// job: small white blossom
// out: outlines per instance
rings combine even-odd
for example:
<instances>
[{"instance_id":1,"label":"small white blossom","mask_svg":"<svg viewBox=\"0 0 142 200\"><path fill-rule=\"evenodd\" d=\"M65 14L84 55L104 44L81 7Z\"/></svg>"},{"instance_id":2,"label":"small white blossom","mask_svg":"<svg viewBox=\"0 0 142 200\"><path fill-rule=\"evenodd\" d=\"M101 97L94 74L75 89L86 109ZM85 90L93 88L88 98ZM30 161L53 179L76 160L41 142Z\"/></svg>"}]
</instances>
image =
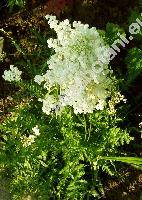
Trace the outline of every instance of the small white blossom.
<instances>
[{"instance_id":1,"label":"small white blossom","mask_svg":"<svg viewBox=\"0 0 142 200\"><path fill-rule=\"evenodd\" d=\"M21 140L23 147L27 147L31 145L31 144L35 142L36 136L34 135L30 135L27 137L28 136L23 136L22 135Z\"/></svg>"},{"instance_id":2,"label":"small white blossom","mask_svg":"<svg viewBox=\"0 0 142 200\"><path fill-rule=\"evenodd\" d=\"M25 197L25 196L21 199L23 200L32 200L32 198L29 194L28 196Z\"/></svg>"},{"instance_id":3,"label":"small white blossom","mask_svg":"<svg viewBox=\"0 0 142 200\"><path fill-rule=\"evenodd\" d=\"M27 147L31 145L35 142L35 139L38 138L36 137L40 135L40 132L37 124L33 129L32 127L32 131L35 133L33 134L28 135L30 136L23 136L22 135L21 140L23 147Z\"/></svg>"},{"instance_id":4,"label":"small white blossom","mask_svg":"<svg viewBox=\"0 0 142 200\"><path fill-rule=\"evenodd\" d=\"M96 109L99 110L103 110L105 105L105 101L100 99L98 102L97 106L96 104Z\"/></svg>"},{"instance_id":5,"label":"small white blossom","mask_svg":"<svg viewBox=\"0 0 142 200\"><path fill-rule=\"evenodd\" d=\"M142 128L142 122L139 123L139 128Z\"/></svg>"},{"instance_id":6,"label":"small white blossom","mask_svg":"<svg viewBox=\"0 0 142 200\"><path fill-rule=\"evenodd\" d=\"M36 75L34 78L34 81L40 85L42 85L40 84L44 81L44 77L40 75Z\"/></svg>"},{"instance_id":7,"label":"small white blossom","mask_svg":"<svg viewBox=\"0 0 142 200\"><path fill-rule=\"evenodd\" d=\"M40 132L37 124L34 128L32 128L33 131L36 136L39 136L40 134Z\"/></svg>"},{"instance_id":8,"label":"small white blossom","mask_svg":"<svg viewBox=\"0 0 142 200\"><path fill-rule=\"evenodd\" d=\"M42 111L48 115L49 115L51 111L56 109L57 105L57 101L53 95L49 95L44 99L40 99L38 100L43 102L43 104Z\"/></svg>"},{"instance_id":9,"label":"small white blossom","mask_svg":"<svg viewBox=\"0 0 142 200\"><path fill-rule=\"evenodd\" d=\"M0 53L0 61L3 61L6 55L6 53L2 52L4 53Z\"/></svg>"},{"instance_id":10,"label":"small white blossom","mask_svg":"<svg viewBox=\"0 0 142 200\"><path fill-rule=\"evenodd\" d=\"M4 71L4 75L1 76L5 79L5 80L10 82L15 81L20 81L21 79L21 77L22 71L19 71L17 67L15 67L12 65L10 65L10 70L6 70Z\"/></svg>"}]
</instances>

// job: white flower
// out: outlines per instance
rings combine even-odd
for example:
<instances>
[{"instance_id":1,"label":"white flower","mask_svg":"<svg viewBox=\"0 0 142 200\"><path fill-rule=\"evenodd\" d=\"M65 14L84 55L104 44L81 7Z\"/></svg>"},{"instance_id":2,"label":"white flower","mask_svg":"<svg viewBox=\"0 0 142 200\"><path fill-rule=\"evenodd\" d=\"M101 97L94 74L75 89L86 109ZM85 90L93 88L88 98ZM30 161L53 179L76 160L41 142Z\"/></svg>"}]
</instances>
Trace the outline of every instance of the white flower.
<instances>
[{"instance_id":1,"label":"white flower","mask_svg":"<svg viewBox=\"0 0 142 200\"><path fill-rule=\"evenodd\" d=\"M36 75L34 78L34 81L40 85L44 80L44 77L40 75Z\"/></svg>"},{"instance_id":2,"label":"white flower","mask_svg":"<svg viewBox=\"0 0 142 200\"><path fill-rule=\"evenodd\" d=\"M57 101L53 95L49 95L44 99L40 99L38 100L43 102L43 104L42 111L48 115L49 115L51 111L55 110L57 106Z\"/></svg>"},{"instance_id":3,"label":"white flower","mask_svg":"<svg viewBox=\"0 0 142 200\"><path fill-rule=\"evenodd\" d=\"M17 67L15 67L12 65L10 65L10 70L6 70L4 71L4 75L1 76L5 79L5 80L10 82L15 81L20 81L21 79L21 77L22 71L19 71Z\"/></svg>"},{"instance_id":4,"label":"white flower","mask_svg":"<svg viewBox=\"0 0 142 200\"><path fill-rule=\"evenodd\" d=\"M36 136L34 135L29 135L28 137L26 136L21 137L21 140L23 147L27 147L31 145L31 144L35 142Z\"/></svg>"},{"instance_id":5,"label":"white flower","mask_svg":"<svg viewBox=\"0 0 142 200\"><path fill-rule=\"evenodd\" d=\"M32 200L32 198L29 194L28 196L25 197L25 196L21 199L23 200Z\"/></svg>"},{"instance_id":6,"label":"white flower","mask_svg":"<svg viewBox=\"0 0 142 200\"><path fill-rule=\"evenodd\" d=\"M35 135L29 135L28 139L30 140L30 144L35 142L36 135L35 137Z\"/></svg>"},{"instance_id":7,"label":"white flower","mask_svg":"<svg viewBox=\"0 0 142 200\"><path fill-rule=\"evenodd\" d=\"M139 123L139 128L142 128L142 122Z\"/></svg>"},{"instance_id":8,"label":"white flower","mask_svg":"<svg viewBox=\"0 0 142 200\"><path fill-rule=\"evenodd\" d=\"M34 128L32 128L33 131L36 136L39 136L40 134L40 132L37 124Z\"/></svg>"},{"instance_id":9,"label":"white flower","mask_svg":"<svg viewBox=\"0 0 142 200\"><path fill-rule=\"evenodd\" d=\"M23 147L27 147L31 145L35 142L35 139L38 138L36 137L40 135L40 132L37 124L33 129L32 127L32 131L35 133L33 134L28 135L30 136L23 136L22 135L21 140Z\"/></svg>"},{"instance_id":10,"label":"white flower","mask_svg":"<svg viewBox=\"0 0 142 200\"><path fill-rule=\"evenodd\" d=\"M57 39L48 39L47 43L49 47L54 49L55 54L51 56L47 63L48 63L49 70L43 76L45 81L44 86L48 91L48 95L42 100L43 104L42 109L48 116L53 109L56 113L64 107L68 105L73 107L75 113L92 113L94 109L102 110L106 104L106 100L110 95L113 84L111 79L112 75L112 70L108 69L109 60L110 62L109 48L104 42L102 38L99 34L95 27L89 28L89 24L84 24L74 21L72 27L69 23L69 20L65 20L61 22L57 21L55 16L46 15L50 28L54 29L57 35ZM60 89L60 92L55 99L54 94L50 95L50 88L54 89L55 85L58 85ZM40 77L39 84L43 78Z\"/></svg>"},{"instance_id":11,"label":"white flower","mask_svg":"<svg viewBox=\"0 0 142 200\"><path fill-rule=\"evenodd\" d=\"M98 102L97 106L96 104L96 109L99 110L103 110L105 105L105 101L100 99Z\"/></svg>"}]
</instances>

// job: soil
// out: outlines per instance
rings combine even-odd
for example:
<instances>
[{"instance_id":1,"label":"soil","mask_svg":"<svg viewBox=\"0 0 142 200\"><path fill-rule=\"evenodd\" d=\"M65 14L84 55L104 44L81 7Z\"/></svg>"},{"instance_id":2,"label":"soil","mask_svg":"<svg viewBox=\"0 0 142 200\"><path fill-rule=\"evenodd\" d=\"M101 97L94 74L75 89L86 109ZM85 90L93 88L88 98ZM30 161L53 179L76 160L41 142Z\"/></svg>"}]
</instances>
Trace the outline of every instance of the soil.
<instances>
[{"instance_id":1,"label":"soil","mask_svg":"<svg viewBox=\"0 0 142 200\"><path fill-rule=\"evenodd\" d=\"M138 170L133 169L135 168L130 168L130 166L126 166L128 167L123 171L124 176L122 180L112 180L112 178L108 178L105 180L104 181L105 195L101 200L137 200L141 200L142 196L142 171Z\"/></svg>"}]
</instances>

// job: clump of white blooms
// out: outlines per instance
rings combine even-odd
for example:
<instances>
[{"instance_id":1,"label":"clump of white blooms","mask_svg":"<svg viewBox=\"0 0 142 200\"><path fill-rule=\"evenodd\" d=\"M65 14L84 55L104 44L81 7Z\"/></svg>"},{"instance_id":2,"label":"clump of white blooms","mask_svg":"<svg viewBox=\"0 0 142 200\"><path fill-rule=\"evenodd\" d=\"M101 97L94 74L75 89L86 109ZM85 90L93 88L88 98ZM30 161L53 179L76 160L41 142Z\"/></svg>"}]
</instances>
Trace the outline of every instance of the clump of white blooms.
<instances>
[{"instance_id":1,"label":"clump of white blooms","mask_svg":"<svg viewBox=\"0 0 142 200\"><path fill-rule=\"evenodd\" d=\"M23 147L27 147L31 145L31 144L35 142L35 139L38 138L36 137L40 135L40 132L37 124L33 129L32 127L33 134L31 134L27 137L28 136L22 136L21 139L23 146Z\"/></svg>"},{"instance_id":2,"label":"clump of white blooms","mask_svg":"<svg viewBox=\"0 0 142 200\"><path fill-rule=\"evenodd\" d=\"M109 47L105 43L101 36L99 34L95 27L89 28L89 24L81 24L81 22L75 22L71 25L69 24L69 20L67 19L61 22L57 21L55 16L51 16L47 15L46 17L50 26L50 28L54 29L57 35L57 39L53 39L51 38L47 40L48 46L49 48L53 48L55 52L51 57L48 62L49 70L43 75L37 75L34 80L39 84L44 83L44 88L48 89L48 93L44 99L40 99L43 103L43 111L47 114L54 110L57 112L61 110L68 105L73 107L75 113L92 113L94 109L102 110L106 104L106 98L110 96L112 87L113 86L111 78L112 70L110 70L108 66L110 59ZM58 95L50 94L55 87L59 88Z\"/></svg>"},{"instance_id":3,"label":"clump of white blooms","mask_svg":"<svg viewBox=\"0 0 142 200\"><path fill-rule=\"evenodd\" d=\"M10 70L6 70L4 71L4 75L1 76L5 79L5 80L10 82L15 81L20 81L21 80L21 76L22 72L21 70L20 72L18 68L13 66L14 65L10 65Z\"/></svg>"}]
</instances>

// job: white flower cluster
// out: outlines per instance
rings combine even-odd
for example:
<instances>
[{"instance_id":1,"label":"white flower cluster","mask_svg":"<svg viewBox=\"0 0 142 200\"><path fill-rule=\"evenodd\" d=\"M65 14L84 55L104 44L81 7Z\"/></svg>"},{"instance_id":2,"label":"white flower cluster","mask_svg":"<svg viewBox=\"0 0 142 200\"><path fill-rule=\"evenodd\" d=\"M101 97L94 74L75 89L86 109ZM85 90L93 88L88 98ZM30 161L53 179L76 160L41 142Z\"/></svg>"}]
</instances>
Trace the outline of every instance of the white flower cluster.
<instances>
[{"instance_id":1,"label":"white flower cluster","mask_svg":"<svg viewBox=\"0 0 142 200\"><path fill-rule=\"evenodd\" d=\"M36 137L40 135L40 132L37 124L33 129L32 127L32 131L35 133L28 136L29 137L25 136L21 137L21 142L22 140L23 147L27 147L31 145L31 144L35 142L35 139L38 138Z\"/></svg>"},{"instance_id":2,"label":"white flower cluster","mask_svg":"<svg viewBox=\"0 0 142 200\"><path fill-rule=\"evenodd\" d=\"M83 25L81 22L73 22L72 26L67 19L61 22L57 21L55 16L45 16L49 21L50 28L54 29L57 35L57 39L52 39L52 38L47 41L49 48L53 48L55 52L51 57L48 62L49 69L43 76L39 75L35 76L35 81L39 84L44 83L44 87L48 90L48 94L43 100L43 111L48 115L53 109L56 112L63 109L65 106L69 105L73 107L75 113L92 113L94 109L102 110L106 103L106 99L110 94L111 89L112 85L111 76L112 71L108 67L110 59L109 47L105 45L104 41L99 34L95 27L89 28L88 24ZM58 85L60 89L58 96L50 95L50 91Z\"/></svg>"},{"instance_id":3,"label":"white flower cluster","mask_svg":"<svg viewBox=\"0 0 142 200\"><path fill-rule=\"evenodd\" d=\"M127 101L127 99L123 96L125 95L123 95L119 92L115 92L115 93L108 102L109 108L109 114L113 114L116 113L116 107L115 109L116 104L120 103L122 100L125 104Z\"/></svg>"},{"instance_id":4,"label":"white flower cluster","mask_svg":"<svg viewBox=\"0 0 142 200\"><path fill-rule=\"evenodd\" d=\"M21 76L22 72L17 69L19 68L12 66L14 65L10 65L10 70L6 70L4 71L4 75L1 76L5 79L5 80L10 82L15 81L20 81L21 80Z\"/></svg>"}]
</instances>

